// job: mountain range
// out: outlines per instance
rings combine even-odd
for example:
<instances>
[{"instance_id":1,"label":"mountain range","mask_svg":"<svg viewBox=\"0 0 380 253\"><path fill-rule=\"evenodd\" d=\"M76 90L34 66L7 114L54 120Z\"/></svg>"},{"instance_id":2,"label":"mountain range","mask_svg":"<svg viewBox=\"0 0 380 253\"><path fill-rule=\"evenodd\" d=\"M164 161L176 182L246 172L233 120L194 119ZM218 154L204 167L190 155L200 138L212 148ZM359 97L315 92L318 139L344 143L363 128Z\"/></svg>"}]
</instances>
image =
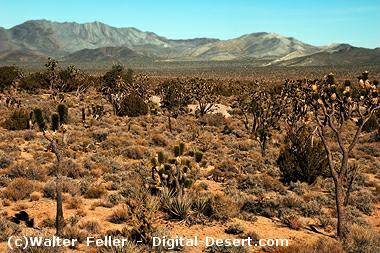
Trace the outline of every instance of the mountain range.
<instances>
[{"instance_id":1,"label":"mountain range","mask_svg":"<svg viewBox=\"0 0 380 253\"><path fill-rule=\"evenodd\" d=\"M0 27L0 64L6 64L33 63L44 62L49 56L71 64L93 64L126 63L202 61L248 61L259 66L311 66L352 65L356 64L367 65L380 64L380 48L371 49L355 47L348 44L334 44L326 46L314 46L300 41L291 37L287 37L274 33L261 32L248 34L234 39L222 40L211 38L201 38L178 40L169 39L158 35L152 32L144 32L134 28L117 28L98 22L80 24L73 22L66 22L62 23L45 20L31 20L8 29Z\"/></svg>"}]
</instances>

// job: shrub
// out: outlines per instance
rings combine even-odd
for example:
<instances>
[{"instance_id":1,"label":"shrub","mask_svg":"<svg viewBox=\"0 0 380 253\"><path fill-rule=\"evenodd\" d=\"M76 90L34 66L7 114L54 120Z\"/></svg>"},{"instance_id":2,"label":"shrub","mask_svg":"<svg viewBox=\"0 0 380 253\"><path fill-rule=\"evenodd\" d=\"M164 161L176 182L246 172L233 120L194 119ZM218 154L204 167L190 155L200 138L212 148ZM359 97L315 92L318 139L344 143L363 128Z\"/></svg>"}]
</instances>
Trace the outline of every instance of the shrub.
<instances>
[{"instance_id":1,"label":"shrub","mask_svg":"<svg viewBox=\"0 0 380 253\"><path fill-rule=\"evenodd\" d=\"M344 239L343 244L343 246L347 252L354 253L360 253L379 252L379 246L380 238L378 234L373 231L371 231L358 225L352 225L349 230L348 236Z\"/></svg>"},{"instance_id":2,"label":"shrub","mask_svg":"<svg viewBox=\"0 0 380 253\"><path fill-rule=\"evenodd\" d=\"M167 140L163 135L159 134L154 134L152 137L152 141L155 146L157 146L164 147L168 145L168 141Z\"/></svg>"},{"instance_id":3,"label":"shrub","mask_svg":"<svg viewBox=\"0 0 380 253\"><path fill-rule=\"evenodd\" d=\"M0 217L0 241L2 242L8 240L10 236L17 234L21 232L21 228L16 224L11 222L5 218L4 217Z\"/></svg>"},{"instance_id":4,"label":"shrub","mask_svg":"<svg viewBox=\"0 0 380 253\"><path fill-rule=\"evenodd\" d=\"M342 253L346 252L344 251L342 246L339 242L339 241L332 239L328 239L324 237L325 238L321 238L316 242L312 244L306 243L295 243L287 247L280 247L274 252L285 253Z\"/></svg>"},{"instance_id":5,"label":"shrub","mask_svg":"<svg viewBox=\"0 0 380 253\"><path fill-rule=\"evenodd\" d=\"M42 89L50 87L49 86L49 84L45 78L44 74L39 72L36 72L25 76L22 78L21 79L19 84L19 88L26 91L32 92L38 89Z\"/></svg>"},{"instance_id":6,"label":"shrub","mask_svg":"<svg viewBox=\"0 0 380 253\"><path fill-rule=\"evenodd\" d=\"M243 205L240 210L243 211L251 213L269 218L276 216L279 205L278 203L272 200L247 200Z\"/></svg>"},{"instance_id":7,"label":"shrub","mask_svg":"<svg viewBox=\"0 0 380 253\"><path fill-rule=\"evenodd\" d=\"M93 185L89 187L85 195L87 199L88 198L99 198L104 195L107 191L103 185Z\"/></svg>"},{"instance_id":8,"label":"shrub","mask_svg":"<svg viewBox=\"0 0 380 253\"><path fill-rule=\"evenodd\" d=\"M126 148L122 151L122 155L130 159L139 160L143 159L146 157L150 156L149 150L148 150L143 146L138 146L134 145Z\"/></svg>"},{"instance_id":9,"label":"shrub","mask_svg":"<svg viewBox=\"0 0 380 253\"><path fill-rule=\"evenodd\" d=\"M147 105L141 97L136 94L132 93L126 97L122 100L120 111L118 112L118 116L139 117L137 116L146 115L148 112L148 107Z\"/></svg>"},{"instance_id":10,"label":"shrub","mask_svg":"<svg viewBox=\"0 0 380 253\"><path fill-rule=\"evenodd\" d=\"M101 226L98 221L94 220L90 220L85 222L84 222L79 225L79 226L81 229L85 229L88 232L92 234L96 234L101 232Z\"/></svg>"},{"instance_id":11,"label":"shrub","mask_svg":"<svg viewBox=\"0 0 380 253\"><path fill-rule=\"evenodd\" d=\"M297 133L289 133L286 138L286 147L281 153L277 161L279 167L282 175L282 180L286 183L301 181L311 184L315 181L318 176L329 177L328 162L324 147L321 142L312 141L311 131L305 128L301 128Z\"/></svg>"},{"instance_id":12,"label":"shrub","mask_svg":"<svg viewBox=\"0 0 380 253\"><path fill-rule=\"evenodd\" d=\"M38 191L39 187L37 183L34 182L24 178L17 178L12 181L9 184L3 192L4 197L15 201L24 199L30 196L31 192Z\"/></svg>"},{"instance_id":13,"label":"shrub","mask_svg":"<svg viewBox=\"0 0 380 253\"><path fill-rule=\"evenodd\" d=\"M244 232L244 228L239 224L231 224L226 230L225 228L225 233L235 235L242 234Z\"/></svg>"},{"instance_id":14,"label":"shrub","mask_svg":"<svg viewBox=\"0 0 380 253\"><path fill-rule=\"evenodd\" d=\"M367 215L371 215L373 212L374 197L373 196L371 193L363 191L362 191L360 192L359 192L353 196L352 197L352 202L351 202L356 208L362 212Z\"/></svg>"},{"instance_id":15,"label":"shrub","mask_svg":"<svg viewBox=\"0 0 380 253\"><path fill-rule=\"evenodd\" d=\"M172 194L164 193L161 197L161 202L163 210L168 214L169 218L173 219L184 220L187 218L191 210L192 202L188 195L178 196L176 197Z\"/></svg>"},{"instance_id":16,"label":"shrub","mask_svg":"<svg viewBox=\"0 0 380 253\"><path fill-rule=\"evenodd\" d=\"M200 120L199 121L202 125L206 125L215 127L219 127L223 125L224 125L225 119L222 113L217 113L213 114L207 114L198 119Z\"/></svg>"},{"instance_id":17,"label":"shrub","mask_svg":"<svg viewBox=\"0 0 380 253\"><path fill-rule=\"evenodd\" d=\"M375 130L379 129L380 125L379 123L380 117L380 113L378 110L377 114L372 115L364 125L362 129L362 131L367 132L371 132Z\"/></svg>"},{"instance_id":18,"label":"shrub","mask_svg":"<svg viewBox=\"0 0 380 253\"><path fill-rule=\"evenodd\" d=\"M37 201L41 199L42 195L40 192L32 192L30 195L30 201Z\"/></svg>"},{"instance_id":19,"label":"shrub","mask_svg":"<svg viewBox=\"0 0 380 253\"><path fill-rule=\"evenodd\" d=\"M76 197L72 197L68 200L67 205L67 209L78 209L82 206L83 200L83 199L78 196L74 196Z\"/></svg>"},{"instance_id":20,"label":"shrub","mask_svg":"<svg viewBox=\"0 0 380 253\"><path fill-rule=\"evenodd\" d=\"M199 163L202 161L203 157L203 152L199 151L195 151L194 153L194 157L196 162Z\"/></svg>"},{"instance_id":21,"label":"shrub","mask_svg":"<svg viewBox=\"0 0 380 253\"><path fill-rule=\"evenodd\" d=\"M63 231L62 237L68 239L77 239L79 243L80 242L84 241L87 235L86 232L80 229L76 226L66 226Z\"/></svg>"},{"instance_id":22,"label":"shrub","mask_svg":"<svg viewBox=\"0 0 380 253\"><path fill-rule=\"evenodd\" d=\"M14 110L8 119L7 118L3 124L4 128L8 129L9 130L21 130L28 129L29 127L30 112L27 111L23 109L18 109Z\"/></svg>"},{"instance_id":23,"label":"shrub","mask_svg":"<svg viewBox=\"0 0 380 253\"><path fill-rule=\"evenodd\" d=\"M260 195L265 191L272 191L277 192L281 194L285 194L286 190L280 181L270 176L265 174L255 176L249 175L238 180L238 189L247 193L258 195Z\"/></svg>"},{"instance_id":24,"label":"shrub","mask_svg":"<svg viewBox=\"0 0 380 253\"><path fill-rule=\"evenodd\" d=\"M20 76L20 71L17 67L13 66L2 66L4 67L0 67L0 91L2 91L5 89L10 88L14 83Z\"/></svg>"},{"instance_id":25,"label":"shrub","mask_svg":"<svg viewBox=\"0 0 380 253\"><path fill-rule=\"evenodd\" d=\"M45 180L47 175L47 170L43 167L37 167L37 166L34 162L26 161L28 162L21 161L23 162L17 162L12 164L9 169L8 176L13 179L14 178L23 177L32 180Z\"/></svg>"},{"instance_id":26,"label":"shrub","mask_svg":"<svg viewBox=\"0 0 380 253\"><path fill-rule=\"evenodd\" d=\"M108 220L113 223L117 224L121 224L127 221L130 217L128 207L124 206L126 205L122 205L114 208L111 215L109 216Z\"/></svg>"},{"instance_id":27,"label":"shrub","mask_svg":"<svg viewBox=\"0 0 380 253\"><path fill-rule=\"evenodd\" d=\"M3 169L7 167L12 163L12 159L9 158L4 156L5 155L0 154L0 169Z\"/></svg>"},{"instance_id":28,"label":"shrub","mask_svg":"<svg viewBox=\"0 0 380 253\"><path fill-rule=\"evenodd\" d=\"M300 222L300 217L295 214L291 211L280 214L280 218L281 222L288 226L288 227L292 229L299 230L302 226L303 225L301 221Z\"/></svg>"}]
</instances>

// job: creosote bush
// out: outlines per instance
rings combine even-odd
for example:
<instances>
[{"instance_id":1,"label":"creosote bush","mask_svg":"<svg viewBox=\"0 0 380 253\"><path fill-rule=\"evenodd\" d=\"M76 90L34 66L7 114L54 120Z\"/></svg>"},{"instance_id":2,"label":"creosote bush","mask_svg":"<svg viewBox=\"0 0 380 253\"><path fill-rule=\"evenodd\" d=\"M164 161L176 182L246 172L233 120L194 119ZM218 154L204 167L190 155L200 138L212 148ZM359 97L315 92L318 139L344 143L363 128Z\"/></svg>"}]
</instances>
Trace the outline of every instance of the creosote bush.
<instances>
[{"instance_id":1,"label":"creosote bush","mask_svg":"<svg viewBox=\"0 0 380 253\"><path fill-rule=\"evenodd\" d=\"M322 143L316 140L313 140L314 137L310 134L311 131L305 127L301 127L296 133L290 132L288 134L285 141L286 145L284 149L277 160L277 163L280 169L282 176L282 180L286 183L301 181L311 184L316 180L318 176L324 177L328 177L330 173L329 172L327 156Z\"/></svg>"},{"instance_id":2,"label":"creosote bush","mask_svg":"<svg viewBox=\"0 0 380 253\"><path fill-rule=\"evenodd\" d=\"M17 109L13 111L9 118L7 118L3 124L4 127L9 130L21 130L28 129L29 127L30 112L24 109Z\"/></svg>"}]
</instances>

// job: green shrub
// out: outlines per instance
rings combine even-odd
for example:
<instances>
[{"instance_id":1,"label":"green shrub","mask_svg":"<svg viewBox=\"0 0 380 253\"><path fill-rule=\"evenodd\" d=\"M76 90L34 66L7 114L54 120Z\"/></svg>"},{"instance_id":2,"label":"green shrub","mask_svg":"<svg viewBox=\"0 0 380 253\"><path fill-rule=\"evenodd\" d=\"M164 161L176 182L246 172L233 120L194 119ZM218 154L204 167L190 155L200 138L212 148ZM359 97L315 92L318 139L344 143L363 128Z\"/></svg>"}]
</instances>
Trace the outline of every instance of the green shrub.
<instances>
[{"instance_id":1,"label":"green shrub","mask_svg":"<svg viewBox=\"0 0 380 253\"><path fill-rule=\"evenodd\" d=\"M50 87L49 86L49 84L47 80L46 79L44 74L39 72L36 72L25 76L22 78L21 79L19 84L19 88L26 91L32 92L38 89L42 89Z\"/></svg>"},{"instance_id":2,"label":"green shrub","mask_svg":"<svg viewBox=\"0 0 380 253\"><path fill-rule=\"evenodd\" d=\"M14 110L8 119L6 119L3 125L6 129L11 130L21 130L28 129L29 127L30 112L27 111L23 109L17 109L15 110Z\"/></svg>"},{"instance_id":3,"label":"green shrub","mask_svg":"<svg viewBox=\"0 0 380 253\"><path fill-rule=\"evenodd\" d=\"M59 128L60 122L59 118L60 118L58 114L57 113L53 113L51 117L51 125L52 123L51 127L52 131L57 131Z\"/></svg>"},{"instance_id":4,"label":"green shrub","mask_svg":"<svg viewBox=\"0 0 380 253\"><path fill-rule=\"evenodd\" d=\"M277 161L279 167L282 175L283 182L287 183L300 181L311 184L316 180L318 176L327 177L329 176L328 163L327 157L322 143L315 140L313 144L311 132L309 129L303 128L296 133L289 133L286 138L286 147L281 153Z\"/></svg>"},{"instance_id":5,"label":"green shrub","mask_svg":"<svg viewBox=\"0 0 380 253\"><path fill-rule=\"evenodd\" d=\"M142 115L146 115L148 112L148 107L147 105L141 97L136 94L132 93L127 96L124 99L121 104L121 106L120 111L116 114L119 116L137 117Z\"/></svg>"},{"instance_id":6,"label":"green shrub","mask_svg":"<svg viewBox=\"0 0 380 253\"><path fill-rule=\"evenodd\" d=\"M64 104L59 104L57 107L57 111L59 115L59 120L60 124L67 124L68 122L68 107Z\"/></svg>"},{"instance_id":7,"label":"green shrub","mask_svg":"<svg viewBox=\"0 0 380 253\"><path fill-rule=\"evenodd\" d=\"M18 68L14 66L2 66L4 67L0 67L0 91L2 91L5 89L9 88L14 82L14 81L20 77L20 72Z\"/></svg>"}]
</instances>

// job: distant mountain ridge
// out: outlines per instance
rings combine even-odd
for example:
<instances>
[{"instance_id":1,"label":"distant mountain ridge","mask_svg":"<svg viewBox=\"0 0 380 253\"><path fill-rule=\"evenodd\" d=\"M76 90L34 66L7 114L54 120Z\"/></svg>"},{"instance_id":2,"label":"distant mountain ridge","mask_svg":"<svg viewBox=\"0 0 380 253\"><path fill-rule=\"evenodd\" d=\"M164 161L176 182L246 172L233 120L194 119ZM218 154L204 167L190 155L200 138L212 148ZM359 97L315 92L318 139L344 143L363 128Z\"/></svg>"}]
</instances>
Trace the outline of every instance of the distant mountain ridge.
<instances>
[{"instance_id":1,"label":"distant mountain ridge","mask_svg":"<svg viewBox=\"0 0 380 253\"><path fill-rule=\"evenodd\" d=\"M3 64L24 62L23 63L44 61L49 55L62 61L70 63L90 63L95 64L109 62L129 63L134 62L187 61L213 61L250 60L260 66L278 65L283 66L312 66L364 64L380 64L380 49L357 48L347 44L337 44L319 47L308 44L291 37L285 37L275 33L260 32L244 35L234 39L222 40L211 38L200 38L179 40L165 38L152 32L144 32L132 27L124 28L117 28L98 22L80 24L75 22L65 22L61 23L45 20L30 20L9 29L0 28L0 60Z\"/></svg>"}]
</instances>

